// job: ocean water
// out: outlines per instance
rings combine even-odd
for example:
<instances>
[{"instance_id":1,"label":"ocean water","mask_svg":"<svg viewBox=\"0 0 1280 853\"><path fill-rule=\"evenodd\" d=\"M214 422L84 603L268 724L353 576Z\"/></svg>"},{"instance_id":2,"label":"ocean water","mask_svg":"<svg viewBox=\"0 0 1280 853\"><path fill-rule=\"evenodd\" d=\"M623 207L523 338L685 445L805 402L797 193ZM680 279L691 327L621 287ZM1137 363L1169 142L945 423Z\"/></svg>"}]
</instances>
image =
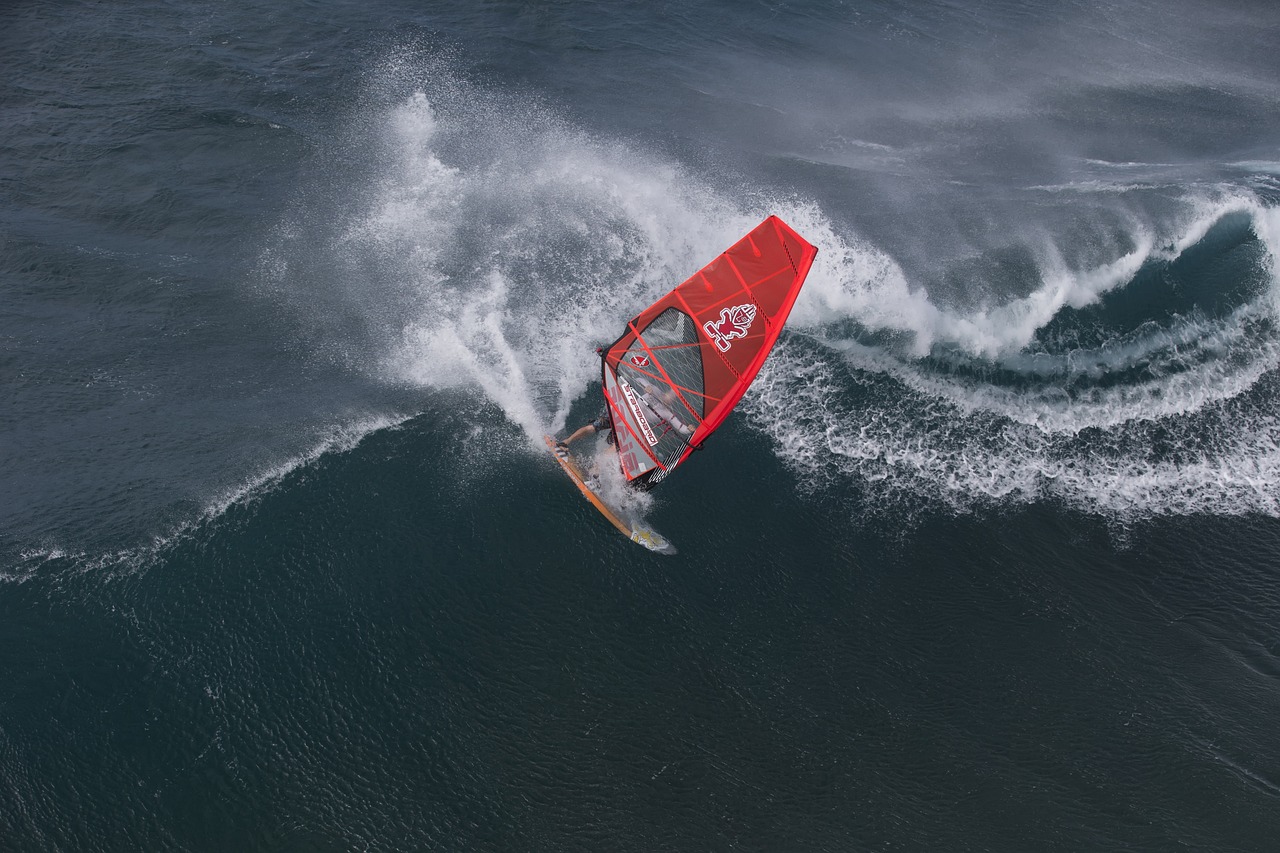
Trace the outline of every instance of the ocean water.
<instances>
[{"instance_id":1,"label":"ocean water","mask_svg":"<svg viewBox=\"0 0 1280 853\"><path fill-rule=\"evenodd\" d=\"M1267 2L410 3L8 3L0 18L0 689L0 850L1273 851L1280 846L1280 9ZM624 540L580 497L544 451L541 434L575 428L600 407L597 346L614 339L627 319L773 212L820 249L781 344L726 427L639 508L681 551L659 558Z\"/></svg>"}]
</instances>

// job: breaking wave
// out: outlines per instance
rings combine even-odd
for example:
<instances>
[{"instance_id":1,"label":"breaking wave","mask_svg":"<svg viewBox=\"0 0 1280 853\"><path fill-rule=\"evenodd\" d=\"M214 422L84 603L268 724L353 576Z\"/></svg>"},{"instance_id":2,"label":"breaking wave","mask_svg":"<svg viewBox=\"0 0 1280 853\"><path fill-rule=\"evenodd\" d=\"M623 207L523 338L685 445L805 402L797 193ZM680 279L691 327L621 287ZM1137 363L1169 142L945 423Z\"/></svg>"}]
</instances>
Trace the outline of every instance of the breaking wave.
<instances>
[{"instance_id":1,"label":"breaking wave","mask_svg":"<svg viewBox=\"0 0 1280 853\"><path fill-rule=\"evenodd\" d=\"M586 407L600 374L594 348L614 338L622 321L699 267L770 212L781 216L821 250L784 340L742 405L749 422L771 436L779 454L808 483L859 483L870 501L938 501L961 511L998 502L1052 500L1125 519L1165 513L1280 513L1280 427L1271 413L1278 360L1276 266L1280 216L1248 187L1223 184L1178 192L1157 217L1129 209L1119 247L1084 265L1049 238L1021 246L1031 271L1018 281L978 281L967 300L954 299L907 275L895 259L813 201L767 187L722 186L658 155L580 129L541 104L462 81L443 64L395 61L382 70L378 85L384 92L351 144L368 151L371 180L349 190L353 198L323 262L341 268L332 323L362 330L346 337L342 352L381 382L424 389L473 388L495 403L537 448L543 432L560 430ZM1230 279L1224 291L1187 296L1176 280L1185 273L1187 281ZM285 286L306 265L284 253L275 271ZM1072 189L1106 199L1132 190L1127 185Z\"/></svg>"},{"instance_id":2,"label":"breaking wave","mask_svg":"<svg viewBox=\"0 0 1280 853\"><path fill-rule=\"evenodd\" d=\"M772 436L780 454L810 485L858 480L874 484L872 499L908 496L965 511L994 504L1051 500L1123 521L1163 514L1280 514L1280 424L1274 410L1280 395L1280 336L1277 329L1276 212L1245 196L1221 202L1160 251L1147 251L1138 267L1097 289L1092 277L1070 289L1078 298L1038 317L1011 337L1020 344L988 351L976 335L915 358L850 337L819 330L808 346L794 340L775 354L743 408L753 423ZM1222 303L1222 288L1171 311L1182 262L1197 265L1188 275L1225 277L1239 301ZM1205 247L1215 229L1241 230L1221 253ZM1230 223L1242 211L1249 217L1244 229ZM1154 286L1166 288L1169 293L1129 293ZM1193 250L1209 256L1189 260Z\"/></svg>"}]
</instances>

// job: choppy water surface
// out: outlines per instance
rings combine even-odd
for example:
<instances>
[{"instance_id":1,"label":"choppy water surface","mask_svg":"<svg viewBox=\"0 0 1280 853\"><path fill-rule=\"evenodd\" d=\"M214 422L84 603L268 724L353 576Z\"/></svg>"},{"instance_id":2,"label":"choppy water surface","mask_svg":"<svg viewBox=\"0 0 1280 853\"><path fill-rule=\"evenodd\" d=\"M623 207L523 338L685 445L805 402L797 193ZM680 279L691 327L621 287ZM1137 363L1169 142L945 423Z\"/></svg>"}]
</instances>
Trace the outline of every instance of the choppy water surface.
<instances>
[{"instance_id":1,"label":"choppy water surface","mask_svg":"<svg viewBox=\"0 0 1280 853\"><path fill-rule=\"evenodd\" d=\"M252 849L1269 850L1280 833L1280 637L1280 288L1280 16L1267 4L705 4L650 8L593 3L436 7L387 2L268 10L245 5L19 6L4 12L0 204L0 471L0 834L17 849ZM643 508L681 554L655 559L605 525L541 452L541 433L574 427L598 408L597 344L770 212L780 215L820 249L781 345L728 425Z\"/></svg>"}]
</instances>

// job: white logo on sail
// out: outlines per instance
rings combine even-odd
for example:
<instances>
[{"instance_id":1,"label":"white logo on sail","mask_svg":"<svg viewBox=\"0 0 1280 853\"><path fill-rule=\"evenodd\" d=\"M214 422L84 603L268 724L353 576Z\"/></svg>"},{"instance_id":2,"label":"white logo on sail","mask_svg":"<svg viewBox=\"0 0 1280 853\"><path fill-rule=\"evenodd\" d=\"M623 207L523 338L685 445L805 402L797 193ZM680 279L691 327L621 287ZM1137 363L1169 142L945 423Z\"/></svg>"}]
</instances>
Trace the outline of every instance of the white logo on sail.
<instances>
[{"instance_id":1,"label":"white logo on sail","mask_svg":"<svg viewBox=\"0 0 1280 853\"><path fill-rule=\"evenodd\" d=\"M722 309L719 321L707 321L702 328L713 341L721 352L726 352L730 349L732 340L745 336L757 316L757 306L750 303Z\"/></svg>"},{"instance_id":2,"label":"white logo on sail","mask_svg":"<svg viewBox=\"0 0 1280 853\"><path fill-rule=\"evenodd\" d=\"M637 400L635 392L629 384L622 376L618 376L618 383L623 392L624 398L631 412L636 419L649 445L653 446L657 444L659 439L653 431L641 409Z\"/></svg>"}]
</instances>

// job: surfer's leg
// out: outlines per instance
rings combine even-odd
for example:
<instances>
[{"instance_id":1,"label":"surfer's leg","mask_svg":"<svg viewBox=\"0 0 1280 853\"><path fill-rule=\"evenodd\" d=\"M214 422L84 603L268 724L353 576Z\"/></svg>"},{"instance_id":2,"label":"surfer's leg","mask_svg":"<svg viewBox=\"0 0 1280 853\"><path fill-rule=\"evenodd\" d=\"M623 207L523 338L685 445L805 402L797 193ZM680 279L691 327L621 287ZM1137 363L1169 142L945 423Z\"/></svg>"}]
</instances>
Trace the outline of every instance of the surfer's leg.
<instances>
[{"instance_id":1,"label":"surfer's leg","mask_svg":"<svg viewBox=\"0 0 1280 853\"><path fill-rule=\"evenodd\" d=\"M594 424L588 424L581 427L564 440L562 442L558 441L556 445L566 447L584 436L594 434L596 431Z\"/></svg>"}]
</instances>

